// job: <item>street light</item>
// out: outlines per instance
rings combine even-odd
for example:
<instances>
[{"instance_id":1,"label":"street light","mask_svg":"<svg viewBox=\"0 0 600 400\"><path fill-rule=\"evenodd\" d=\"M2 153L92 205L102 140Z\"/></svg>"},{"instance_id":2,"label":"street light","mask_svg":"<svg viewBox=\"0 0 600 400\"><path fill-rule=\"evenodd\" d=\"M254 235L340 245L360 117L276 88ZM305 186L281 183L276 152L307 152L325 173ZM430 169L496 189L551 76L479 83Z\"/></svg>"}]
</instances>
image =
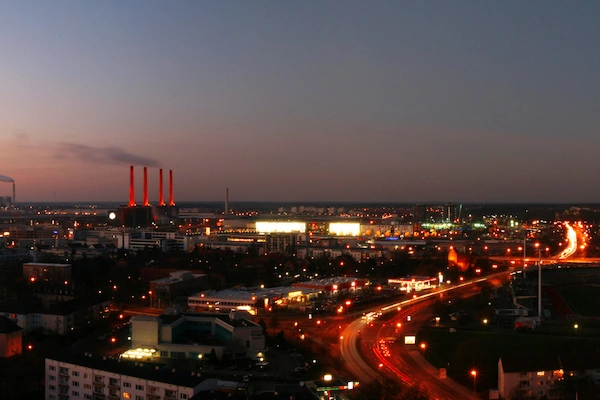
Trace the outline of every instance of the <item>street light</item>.
<instances>
[{"instance_id":1,"label":"street light","mask_svg":"<svg viewBox=\"0 0 600 400\"><path fill-rule=\"evenodd\" d=\"M473 369L472 371L471 369L471 374L473 377L473 390L476 394L476 387L477 371Z\"/></svg>"}]
</instances>

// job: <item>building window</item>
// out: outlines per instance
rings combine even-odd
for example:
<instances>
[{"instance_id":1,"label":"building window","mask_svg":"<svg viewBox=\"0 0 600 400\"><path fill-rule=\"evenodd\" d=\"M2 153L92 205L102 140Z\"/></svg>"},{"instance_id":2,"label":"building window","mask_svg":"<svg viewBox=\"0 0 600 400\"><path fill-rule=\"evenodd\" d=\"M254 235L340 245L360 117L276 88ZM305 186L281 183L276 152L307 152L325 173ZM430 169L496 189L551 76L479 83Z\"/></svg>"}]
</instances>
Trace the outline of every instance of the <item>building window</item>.
<instances>
[{"instance_id":1,"label":"building window","mask_svg":"<svg viewBox=\"0 0 600 400\"><path fill-rule=\"evenodd\" d=\"M54 375L49 375L49 380L54 381L56 380L56 376Z\"/></svg>"},{"instance_id":2,"label":"building window","mask_svg":"<svg viewBox=\"0 0 600 400\"><path fill-rule=\"evenodd\" d=\"M51 394L50 394L48 398L50 400L56 400L56 396Z\"/></svg>"},{"instance_id":3,"label":"building window","mask_svg":"<svg viewBox=\"0 0 600 400\"><path fill-rule=\"evenodd\" d=\"M131 388L131 383L129 382L125 382L124 381L123 386L127 388Z\"/></svg>"},{"instance_id":4,"label":"building window","mask_svg":"<svg viewBox=\"0 0 600 400\"><path fill-rule=\"evenodd\" d=\"M93 397L89 394L84 394L84 399L89 400L93 399L91 398Z\"/></svg>"},{"instance_id":5,"label":"building window","mask_svg":"<svg viewBox=\"0 0 600 400\"><path fill-rule=\"evenodd\" d=\"M75 377L79 376L79 372L77 371L73 371L72 374L72 376L77 376Z\"/></svg>"},{"instance_id":6,"label":"building window","mask_svg":"<svg viewBox=\"0 0 600 400\"><path fill-rule=\"evenodd\" d=\"M538 390L537 395L540 396L544 395L544 391L539 391Z\"/></svg>"},{"instance_id":7,"label":"building window","mask_svg":"<svg viewBox=\"0 0 600 400\"><path fill-rule=\"evenodd\" d=\"M168 356L168 351L161 351L160 353L160 357L167 358Z\"/></svg>"},{"instance_id":8,"label":"building window","mask_svg":"<svg viewBox=\"0 0 600 400\"><path fill-rule=\"evenodd\" d=\"M76 391L72 391L72 395L76 397L79 397L79 392Z\"/></svg>"},{"instance_id":9,"label":"building window","mask_svg":"<svg viewBox=\"0 0 600 400\"><path fill-rule=\"evenodd\" d=\"M136 385L135 388L137 390L144 390L144 386L140 385Z\"/></svg>"},{"instance_id":10,"label":"building window","mask_svg":"<svg viewBox=\"0 0 600 400\"><path fill-rule=\"evenodd\" d=\"M76 387L79 387L79 382L76 381L72 381L72 385Z\"/></svg>"},{"instance_id":11,"label":"building window","mask_svg":"<svg viewBox=\"0 0 600 400\"><path fill-rule=\"evenodd\" d=\"M130 399L131 397L130 393L126 392L124 392L123 395L123 399Z\"/></svg>"},{"instance_id":12,"label":"building window","mask_svg":"<svg viewBox=\"0 0 600 400\"><path fill-rule=\"evenodd\" d=\"M181 393L180 395L180 399L184 400L187 399L188 399L188 395L184 393Z\"/></svg>"},{"instance_id":13,"label":"building window","mask_svg":"<svg viewBox=\"0 0 600 400\"><path fill-rule=\"evenodd\" d=\"M54 371L56 370L56 366L52 365L50 365L49 368L50 371Z\"/></svg>"},{"instance_id":14,"label":"building window","mask_svg":"<svg viewBox=\"0 0 600 400\"><path fill-rule=\"evenodd\" d=\"M56 386L54 385L49 385L49 390L56 390Z\"/></svg>"},{"instance_id":15,"label":"building window","mask_svg":"<svg viewBox=\"0 0 600 400\"><path fill-rule=\"evenodd\" d=\"M544 382L542 381L538 381L538 385L540 386L544 385Z\"/></svg>"},{"instance_id":16,"label":"building window","mask_svg":"<svg viewBox=\"0 0 600 400\"><path fill-rule=\"evenodd\" d=\"M84 389L87 389L88 390L92 388L93 387L89 384L84 384Z\"/></svg>"},{"instance_id":17,"label":"building window","mask_svg":"<svg viewBox=\"0 0 600 400\"><path fill-rule=\"evenodd\" d=\"M134 400L145 400L143 396L136 395L136 399Z\"/></svg>"},{"instance_id":18,"label":"building window","mask_svg":"<svg viewBox=\"0 0 600 400\"><path fill-rule=\"evenodd\" d=\"M90 375L86 373L84 373L84 379L89 379L90 377Z\"/></svg>"}]
</instances>

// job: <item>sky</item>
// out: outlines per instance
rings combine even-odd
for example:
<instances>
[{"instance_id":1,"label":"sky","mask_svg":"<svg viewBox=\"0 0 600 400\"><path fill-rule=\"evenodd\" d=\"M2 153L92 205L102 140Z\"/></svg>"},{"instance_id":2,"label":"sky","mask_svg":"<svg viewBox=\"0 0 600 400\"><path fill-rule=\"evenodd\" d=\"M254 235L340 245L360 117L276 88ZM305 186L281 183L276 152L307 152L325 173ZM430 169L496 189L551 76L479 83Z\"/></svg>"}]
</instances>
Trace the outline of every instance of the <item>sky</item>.
<instances>
[{"instance_id":1,"label":"sky","mask_svg":"<svg viewBox=\"0 0 600 400\"><path fill-rule=\"evenodd\" d=\"M223 199L228 186L231 201L509 202L599 202L600 101L600 2L596 1L291 1L160 1L148 0L60 1L0 0L0 174L16 180L17 201L128 201L129 165L136 165L136 199L142 199L142 166L149 166L150 202L157 202L158 168L173 169L175 201L210 201ZM12 185L0 181L0 196L12 195Z\"/></svg>"}]
</instances>

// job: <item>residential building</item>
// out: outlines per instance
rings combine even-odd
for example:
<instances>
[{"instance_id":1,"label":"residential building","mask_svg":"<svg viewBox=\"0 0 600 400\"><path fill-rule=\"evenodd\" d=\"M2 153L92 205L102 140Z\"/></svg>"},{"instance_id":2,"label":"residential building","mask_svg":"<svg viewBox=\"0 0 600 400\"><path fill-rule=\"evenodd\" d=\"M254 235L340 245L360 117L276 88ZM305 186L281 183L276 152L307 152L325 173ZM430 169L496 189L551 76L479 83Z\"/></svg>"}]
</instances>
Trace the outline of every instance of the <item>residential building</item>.
<instances>
[{"instance_id":1,"label":"residential building","mask_svg":"<svg viewBox=\"0 0 600 400\"><path fill-rule=\"evenodd\" d=\"M45 400L65 400L70 399L93 400L116 400L120 399L141 400L188 400L201 391L203 379L196 374L179 372L169 369L164 369L165 365L128 362L121 362L104 357L94 357L89 354L77 355L64 353L45 359Z\"/></svg>"},{"instance_id":2,"label":"residential building","mask_svg":"<svg viewBox=\"0 0 600 400\"><path fill-rule=\"evenodd\" d=\"M556 399L562 398L566 386L576 387L579 383L587 386L600 384L600 352L591 351L582 353L530 355L520 355L508 356L500 358L498 364L498 386L500 397L506 399L520 396L525 397ZM570 380L574 385L563 385Z\"/></svg>"},{"instance_id":3,"label":"residential building","mask_svg":"<svg viewBox=\"0 0 600 400\"><path fill-rule=\"evenodd\" d=\"M71 282L72 269L71 264L34 263L25 263L23 266L23 276L27 281L36 282L41 281L57 283Z\"/></svg>"},{"instance_id":4,"label":"residential building","mask_svg":"<svg viewBox=\"0 0 600 400\"><path fill-rule=\"evenodd\" d=\"M23 329L7 317L0 315L0 358L8 358L22 353L22 339Z\"/></svg>"}]
</instances>

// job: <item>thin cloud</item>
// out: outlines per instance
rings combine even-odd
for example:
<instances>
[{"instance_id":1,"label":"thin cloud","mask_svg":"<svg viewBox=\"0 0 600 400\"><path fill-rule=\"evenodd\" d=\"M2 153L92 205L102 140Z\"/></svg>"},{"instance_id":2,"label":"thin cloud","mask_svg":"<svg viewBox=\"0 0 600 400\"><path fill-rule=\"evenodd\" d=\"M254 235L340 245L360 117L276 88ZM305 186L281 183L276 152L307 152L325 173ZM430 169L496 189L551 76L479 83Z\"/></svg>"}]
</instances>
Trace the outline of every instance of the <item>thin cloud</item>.
<instances>
[{"instance_id":1,"label":"thin cloud","mask_svg":"<svg viewBox=\"0 0 600 400\"><path fill-rule=\"evenodd\" d=\"M85 161L104 164L114 164L141 165L151 167L158 167L160 163L156 160L151 158L137 155L128 152L124 150L113 146L107 147L94 147L85 145L70 143L62 143L60 146L61 157L66 153L70 155L81 159Z\"/></svg>"}]
</instances>

